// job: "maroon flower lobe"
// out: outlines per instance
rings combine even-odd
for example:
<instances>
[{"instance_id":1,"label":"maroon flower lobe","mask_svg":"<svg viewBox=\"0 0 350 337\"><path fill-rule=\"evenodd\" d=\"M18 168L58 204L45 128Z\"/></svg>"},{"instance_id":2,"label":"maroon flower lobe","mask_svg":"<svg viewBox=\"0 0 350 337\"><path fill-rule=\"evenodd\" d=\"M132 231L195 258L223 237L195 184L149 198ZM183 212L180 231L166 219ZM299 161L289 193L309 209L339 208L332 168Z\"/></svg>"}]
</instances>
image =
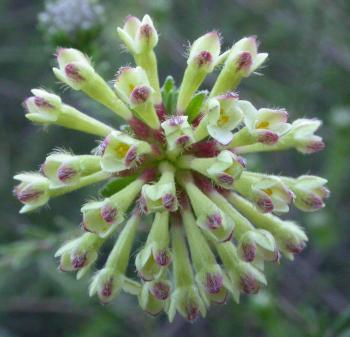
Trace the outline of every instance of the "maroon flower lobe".
<instances>
[{"instance_id":1,"label":"maroon flower lobe","mask_svg":"<svg viewBox=\"0 0 350 337\"><path fill-rule=\"evenodd\" d=\"M77 173L77 171L73 168L65 165L61 165L58 170L57 173L57 178L62 182L66 182L73 178Z\"/></svg>"},{"instance_id":2,"label":"maroon flower lobe","mask_svg":"<svg viewBox=\"0 0 350 337\"><path fill-rule=\"evenodd\" d=\"M150 289L151 293L158 299L163 301L165 300L169 297L170 291L170 286L167 284L163 282L156 282Z\"/></svg>"},{"instance_id":3,"label":"maroon flower lobe","mask_svg":"<svg viewBox=\"0 0 350 337\"><path fill-rule=\"evenodd\" d=\"M117 213L117 208L115 208L110 205L104 205L101 209L100 214L104 221L108 223L113 223L116 217L118 212Z\"/></svg>"},{"instance_id":4,"label":"maroon flower lobe","mask_svg":"<svg viewBox=\"0 0 350 337\"><path fill-rule=\"evenodd\" d=\"M228 174L224 173L223 173L218 176L218 180L221 184L228 185L232 185L234 180L233 177Z\"/></svg>"},{"instance_id":5,"label":"maroon flower lobe","mask_svg":"<svg viewBox=\"0 0 350 337\"><path fill-rule=\"evenodd\" d=\"M242 291L246 293L247 294L255 294L260 290L260 286L256 279L249 275L245 275L241 277L240 283Z\"/></svg>"},{"instance_id":6,"label":"maroon flower lobe","mask_svg":"<svg viewBox=\"0 0 350 337\"><path fill-rule=\"evenodd\" d=\"M36 106L40 108L43 108L50 109L55 107L43 98L41 97L35 96L34 98L34 102Z\"/></svg>"},{"instance_id":7,"label":"maroon flower lobe","mask_svg":"<svg viewBox=\"0 0 350 337\"><path fill-rule=\"evenodd\" d=\"M28 189L21 190L18 186L14 190L14 194L20 202L24 203L36 200L37 199L43 194L43 191Z\"/></svg>"},{"instance_id":8,"label":"maroon flower lobe","mask_svg":"<svg viewBox=\"0 0 350 337\"><path fill-rule=\"evenodd\" d=\"M307 145L306 149L308 154L309 152L310 154L318 152L324 149L325 147L325 143L321 140L319 141L314 141Z\"/></svg>"},{"instance_id":9,"label":"maroon flower lobe","mask_svg":"<svg viewBox=\"0 0 350 337\"><path fill-rule=\"evenodd\" d=\"M222 224L222 220L223 222L222 216L219 214L217 213L207 217L207 225L209 229L214 229L212 230L218 229Z\"/></svg>"},{"instance_id":10,"label":"maroon flower lobe","mask_svg":"<svg viewBox=\"0 0 350 337\"><path fill-rule=\"evenodd\" d=\"M219 273L214 274L208 273L206 277L205 287L208 293L212 294L216 294L220 292L220 291L223 286L223 279L222 275L218 274Z\"/></svg>"},{"instance_id":11,"label":"maroon flower lobe","mask_svg":"<svg viewBox=\"0 0 350 337\"><path fill-rule=\"evenodd\" d=\"M242 245L242 249L243 257L245 261L250 262L254 261L254 260L256 256L256 246L253 244L249 244L247 243Z\"/></svg>"},{"instance_id":12,"label":"maroon flower lobe","mask_svg":"<svg viewBox=\"0 0 350 337\"><path fill-rule=\"evenodd\" d=\"M200 66L207 65L211 63L213 58L211 53L208 51L203 51L199 53L199 54L196 58L199 67Z\"/></svg>"},{"instance_id":13,"label":"maroon flower lobe","mask_svg":"<svg viewBox=\"0 0 350 337\"><path fill-rule=\"evenodd\" d=\"M111 296L112 295L113 285L113 278L111 278L103 285L101 293L102 297L107 298Z\"/></svg>"},{"instance_id":14,"label":"maroon flower lobe","mask_svg":"<svg viewBox=\"0 0 350 337\"><path fill-rule=\"evenodd\" d=\"M275 133L271 131L266 131L259 135L258 138L258 142L269 145L273 145L274 144L279 140L279 136Z\"/></svg>"},{"instance_id":15,"label":"maroon flower lobe","mask_svg":"<svg viewBox=\"0 0 350 337\"><path fill-rule=\"evenodd\" d=\"M243 70L248 70L252 64L252 56L250 52L242 52L239 57L237 63L237 69L238 71Z\"/></svg>"},{"instance_id":16,"label":"maroon flower lobe","mask_svg":"<svg viewBox=\"0 0 350 337\"><path fill-rule=\"evenodd\" d=\"M306 246L306 243L303 241L302 241L299 243L288 242L286 245L287 250L291 253L294 254L299 254L303 251Z\"/></svg>"},{"instance_id":17,"label":"maroon flower lobe","mask_svg":"<svg viewBox=\"0 0 350 337\"><path fill-rule=\"evenodd\" d=\"M162 198L162 202L164 207L169 211L173 211L175 209L176 203L176 198L174 194L168 193L169 194L165 194Z\"/></svg>"},{"instance_id":18,"label":"maroon flower lobe","mask_svg":"<svg viewBox=\"0 0 350 337\"><path fill-rule=\"evenodd\" d=\"M171 260L171 259L167 251L168 250L160 250L155 253L155 262L159 265L163 267L164 267L170 264Z\"/></svg>"},{"instance_id":19,"label":"maroon flower lobe","mask_svg":"<svg viewBox=\"0 0 350 337\"><path fill-rule=\"evenodd\" d=\"M79 70L76 65L72 64L67 64L64 69L67 76L69 78L74 81L79 82L80 82L86 79L80 74Z\"/></svg>"},{"instance_id":20,"label":"maroon flower lobe","mask_svg":"<svg viewBox=\"0 0 350 337\"><path fill-rule=\"evenodd\" d=\"M125 157L125 165L130 166L137 158L137 147L135 146L131 146L127 153Z\"/></svg>"},{"instance_id":21,"label":"maroon flower lobe","mask_svg":"<svg viewBox=\"0 0 350 337\"><path fill-rule=\"evenodd\" d=\"M259 198L256 203L256 204L260 210L264 213L268 213L272 212L274 208L272 200L269 198Z\"/></svg>"},{"instance_id":22,"label":"maroon flower lobe","mask_svg":"<svg viewBox=\"0 0 350 337\"><path fill-rule=\"evenodd\" d=\"M78 269L82 268L85 264L87 260L87 255L85 254L81 254L83 255L75 255L72 260L71 262L74 269Z\"/></svg>"},{"instance_id":23,"label":"maroon flower lobe","mask_svg":"<svg viewBox=\"0 0 350 337\"><path fill-rule=\"evenodd\" d=\"M131 96L131 100L133 104L141 104L145 103L148 99L151 93L150 89L146 86L138 86L132 91Z\"/></svg>"}]
</instances>

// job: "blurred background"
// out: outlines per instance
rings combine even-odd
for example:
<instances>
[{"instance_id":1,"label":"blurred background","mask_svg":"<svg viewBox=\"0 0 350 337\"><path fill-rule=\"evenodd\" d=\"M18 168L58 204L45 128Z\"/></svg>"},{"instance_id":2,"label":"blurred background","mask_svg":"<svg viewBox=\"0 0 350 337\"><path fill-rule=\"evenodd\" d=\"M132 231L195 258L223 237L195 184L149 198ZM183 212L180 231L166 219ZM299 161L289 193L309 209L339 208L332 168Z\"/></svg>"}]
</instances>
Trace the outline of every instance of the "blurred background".
<instances>
[{"instance_id":1,"label":"blurred background","mask_svg":"<svg viewBox=\"0 0 350 337\"><path fill-rule=\"evenodd\" d=\"M350 337L350 227L349 223L350 199L350 19L350 0L293 0L289 1L267 0L103 0L99 1L75 0L46 1L38 0L0 0L0 98L1 102L0 125L0 208L1 220L0 255L0 337L111 337L118 336L255 337ZM129 13L141 17L146 12L152 16L161 35L157 50L161 81L170 73L180 82L185 65L184 50L189 41L212 29L221 30L225 49L243 36L256 35L261 42L260 50L269 52L269 59L262 76L253 76L243 82L239 89L241 98L250 100L258 107L285 107L289 112L291 120L302 117L317 117L324 121L321 133L328 147L323 152L310 156L290 152L249 157L250 167L293 176L308 173L327 177L332 194L324 210L309 215L295 211L290 215L305 226L310 240L308 249L292 263L283 259L281 265L267 266L268 288L255 296L243 296L241 305L232 303L212 307L207 317L191 325L179 318L169 325L165 316L151 318L140 309L134 298L123 294L109 306L101 306L96 299L88 298L88 278L77 282L73 275L58 272L54 252L61 243L79 231L80 207L87 196L94 195L94 189L87 189L51 201L50 208L24 216L17 215L20 205L12 196L13 174L23 170L35 170L55 146L70 148L77 153L89 152L96 142L89 136L54 127L46 130L32 125L25 119L21 103L30 93L30 88L42 86L62 94L66 102L117 126L120 121L111 119L105 110L79 93L67 89L63 94L50 69L54 62L54 55L56 45L78 47L92 56L97 69L107 80L112 80L118 67L131 63L131 59L120 47L115 29ZM204 86L210 86L213 79L209 78Z\"/></svg>"}]
</instances>

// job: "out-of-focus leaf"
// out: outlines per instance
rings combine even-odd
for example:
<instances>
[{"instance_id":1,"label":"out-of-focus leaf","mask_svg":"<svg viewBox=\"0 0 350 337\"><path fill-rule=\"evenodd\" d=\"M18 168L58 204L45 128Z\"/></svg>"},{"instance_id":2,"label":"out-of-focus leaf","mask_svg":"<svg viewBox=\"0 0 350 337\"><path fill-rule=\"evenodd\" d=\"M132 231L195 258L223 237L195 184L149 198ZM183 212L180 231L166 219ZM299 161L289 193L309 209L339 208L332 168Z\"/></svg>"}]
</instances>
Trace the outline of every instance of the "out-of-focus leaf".
<instances>
[{"instance_id":1,"label":"out-of-focus leaf","mask_svg":"<svg viewBox=\"0 0 350 337\"><path fill-rule=\"evenodd\" d=\"M189 118L189 122L192 122L199 114L203 105L205 99L206 99L208 92L206 91L201 91L197 93L196 93L191 100L187 108L185 113Z\"/></svg>"}]
</instances>

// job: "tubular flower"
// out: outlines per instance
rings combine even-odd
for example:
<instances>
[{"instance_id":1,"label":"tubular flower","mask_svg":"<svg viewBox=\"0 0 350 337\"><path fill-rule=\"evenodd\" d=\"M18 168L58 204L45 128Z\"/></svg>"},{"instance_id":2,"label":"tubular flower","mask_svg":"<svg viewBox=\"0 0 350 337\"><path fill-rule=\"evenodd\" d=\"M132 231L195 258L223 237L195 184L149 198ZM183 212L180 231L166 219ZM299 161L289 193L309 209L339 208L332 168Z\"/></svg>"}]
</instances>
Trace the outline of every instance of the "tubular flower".
<instances>
[{"instance_id":1,"label":"tubular flower","mask_svg":"<svg viewBox=\"0 0 350 337\"><path fill-rule=\"evenodd\" d=\"M123 28L118 28L118 34L135 61L137 67L122 67L118 72L113 88L98 74L87 56L75 49L59 49L57 53L58 67L53 69L56 77L70 87L83 92L125 120L125 126L117 129L93 118L64 103L60 97L42 89L32 89L32 96L25 100L26 117L33 122L46 126L58 125L99 137L100 145L89 154L76 155L59 149L47 156L38 172L19 173L13 177L20 182L14 189L14 194L23 205L19 213L30 212L43 206L56 197L92 184L104 183L97 199L87 201L82 208L82 234L63 245L55 255L60 258L60 271L76 271L78 279L92 269L104 242L116 236L116 241L103 267L93 275L89 295L96 294L103 303L111 302L122 291L137 297L140 307L153 316L165 311L171 322L177 313L192 322L206 313L212 303L225 303L230 295L238 302L241 293L254 294L267 283L264 274L264 262L279 262L282 257L292 259L305 248L308 239L302 228L291 220L281 220L278 213L287 213L292 205L303 211L314 211L324 207L324 201L329 195L326 179L309 175L293 178L263 174L249 170L249 162L242 156L252 152L277 151L293 148L305 154L316 152L324 147L323 140L314 133L322 123L317 120L300 119L288 124L285 109L256 109L250 102L241 100L234 91L241 80L251 75L266 59L267 53L258 53L256 39L252 37L240 39L228 52L221 53L220 35L215 31L203 35L191 45L183 79L178 89L172 77L167 77L163 87L159 86L157 63L154 51L158 41L158 34L150 17L146 15L142 20L132 17L127 18ZM223 66L211 91L198 91L206 76L223 62ZM137 252L132 248L140 225L144 218L149 219L150 227L142 226L146 239ZM126 276L131 257L135 255L135 276Z\"/></svg>"}]
</instances>

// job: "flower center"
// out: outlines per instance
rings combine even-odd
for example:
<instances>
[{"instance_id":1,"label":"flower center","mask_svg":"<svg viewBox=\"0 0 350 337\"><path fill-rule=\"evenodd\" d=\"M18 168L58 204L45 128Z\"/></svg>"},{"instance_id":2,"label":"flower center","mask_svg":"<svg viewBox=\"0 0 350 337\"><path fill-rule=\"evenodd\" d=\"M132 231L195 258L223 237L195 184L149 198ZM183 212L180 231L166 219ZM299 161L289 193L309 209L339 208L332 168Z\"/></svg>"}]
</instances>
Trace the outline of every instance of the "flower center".
<instances>
[{"instance_id":1,"label":"flower center","mask_svg":"<svg viewBox=\"0 0 350 337\"><path fill-rule=\"evenodd\" d=\"M270 196L274 193L273 192L271 188L266 188L268 189L264 189L263 191Z\"/></svg>"},{"instance_id":2,"label":"flower center","mask_svg":"<svg viewBox=\"0 0 350 337\"><path fill-rule=\"evenodd\" d=\"M265 129L271 124L267 121L262 121L260 122L256 125L257 130L258 129Z\"/></svg>"},{"instance_id":3,"label":"flower center","mask_svg":"<svg viewBox=\"0 0 350 337\"><path fill-rule=\"evenodd\" d=\"M219 119L217 123L219 126L223 126L223 125L227 124L227 123L229 120L229 116L223 113L222 109L221 108L220 115Z\"/></svg>"},{"instance_id":4,"label":"flower center","mask_svg":"<svg viewBox=\"0 0 350 337\"><path fill-rule=\"evenodd\" d=\"M128 151L130 147L129 146L129 145L122 143L118 143L115 148L115 152L118 158L122 159L123 158L124 158Z\"/></svg>"},{"instance_id":5,"label":"flower center","mask_svg":"<svg viewBox=\"0 0 350 337\"><path fill-rule=\"evenodd\" d=\"M131 84L129 84L129 88L130 94L130 96L132 92L135 88L135 85Z\"/></svg>"}]
</instances>

